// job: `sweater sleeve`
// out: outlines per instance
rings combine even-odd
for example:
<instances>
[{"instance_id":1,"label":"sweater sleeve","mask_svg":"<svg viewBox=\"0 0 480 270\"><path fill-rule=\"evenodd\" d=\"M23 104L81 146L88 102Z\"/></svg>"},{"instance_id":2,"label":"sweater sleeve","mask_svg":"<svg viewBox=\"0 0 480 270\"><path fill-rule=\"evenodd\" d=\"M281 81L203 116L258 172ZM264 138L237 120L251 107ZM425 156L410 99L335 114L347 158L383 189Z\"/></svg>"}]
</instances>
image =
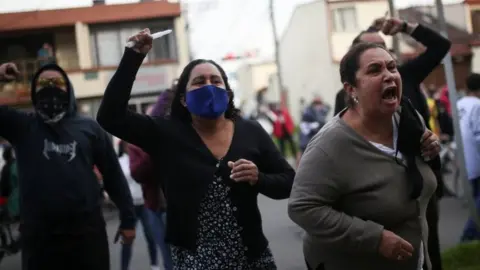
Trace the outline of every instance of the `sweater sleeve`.
<instances>
[{"instance_id":1,"label":"sweater sleeve","mask_svg":"<svg viewBox=\"0 0 480 270\"><path fill-rule=\"evenodd\" d=\"M104 189L118 208L120 213L120 218L121 222L120 227L123 229L131 229L135 228L135 217L133 201L127 181L120 165L112 143L106 132L105 132L96 124L98 128L97 135L97 139L94 151L94 160L95 164L103 176Z\"/></svg>"},{"instance_id":2,"label":"sweater sleeve","mask_svg":"<svg viewBox=\"0 0 480 270\"><path fill-rule=\"evenodd\" d=\"M29 116L25 113L4 105L0 105L0 137L4 138L11 143L14 144L25 134L27 133L27 127L29 119Z\"/></svg>"},{"instance_id":3,"label":"sweater sleeve","mask_svg":"<svg viewBox=\"0 0 480 270\"><path fill-rule=\"evenodd\" d=\"M128 108L128 103L137 72L144 59L145 55L138 53L131 49L127 48L124 54L116 72L108 84L97 115L97 121L105 130L121 139L145 149L152 143L158 145L159 142L163 142L162 132L156 132L158 127L162 125L163 119L154 119L149 116L130 111Z\"/></svg>"},{"instance_id":4,"label":"sweater sleeve","mask_svg":"<svg viewBox=\"0 0 480 270\"><path fill-rule=\"evenodd\" d=\"M399 67L399 72L404 76L411 78L416 84L420 84L434 69L435 67L439 65L448 52L451 46L451 42L440 34L422 25L418 25L411 35L415 40L421 43L426 47L426 51L421 54L417 57L407 62Z\"/></svg>"},{"instance_id":5,"label":"sweater sleeve","mask_svg":"<svg viewBox=\"0 0 480 270\"><path fill-rule=\"evenodd\" d=\"M340 180L336 173L340 169L335 167L327 154L313 141L307 148L301 160L294 182L288 205L288 213L291 219L308 233L314 237L325 246L343 250L348 252L376 254L380 243L383 227L379 224L368 220L364 220L347 214L339 210L334 209L333 205L340 200L342 193L342 188Z\"/></svg>"},{"instance_id":6,"label":"sweater sleeve","mask_svg":"<svg viewBox=\"0 0 480 270\"><path fill-rule=\"evenodd\" d=\"M273 199L285 199L289 197L291 190L295 173L293 169L278 150L271 138L261 126L258 124L257 130L260 143L260 158L261 162L257 165L259 169L259 176L257 184L258 191L262 194Z\"/></svg>"}]
</instances>

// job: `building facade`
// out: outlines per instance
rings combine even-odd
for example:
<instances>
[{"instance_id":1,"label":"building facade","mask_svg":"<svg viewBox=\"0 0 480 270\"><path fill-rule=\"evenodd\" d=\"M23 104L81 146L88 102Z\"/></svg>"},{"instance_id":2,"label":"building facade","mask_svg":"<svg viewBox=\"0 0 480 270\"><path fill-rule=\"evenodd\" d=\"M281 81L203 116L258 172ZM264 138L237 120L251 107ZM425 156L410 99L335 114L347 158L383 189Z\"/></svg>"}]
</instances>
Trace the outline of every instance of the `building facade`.
<instances>
[{"instance_id":1,"label":"building facade","mask_svg":"<svg viewBox=\"0 0 480 270\"><path fill-rule=\"evenodd\" d=\"M89 7L1 14L0 19L0 62L15 62L21 71L21 77L17 82L0 85L0 103L23 108L30 109L30 81L34 73L42 63L41 54L47 43L51 48L51 56L67 73L74 87L80 112L91 117L95 116L105 89L120 61L128 37L147 27L153 32L172 28L173 33L159 40L155 40L151 51L147 56L137 75L132 91L130 108L142 112L147 106L155 101L158 94L168 88L189 60L189 52L184 20L181 14L180 4L166 1L149 1L130 4L107 5L102 1L95 1L93 5Z\"/></svg>"}]
</instances>

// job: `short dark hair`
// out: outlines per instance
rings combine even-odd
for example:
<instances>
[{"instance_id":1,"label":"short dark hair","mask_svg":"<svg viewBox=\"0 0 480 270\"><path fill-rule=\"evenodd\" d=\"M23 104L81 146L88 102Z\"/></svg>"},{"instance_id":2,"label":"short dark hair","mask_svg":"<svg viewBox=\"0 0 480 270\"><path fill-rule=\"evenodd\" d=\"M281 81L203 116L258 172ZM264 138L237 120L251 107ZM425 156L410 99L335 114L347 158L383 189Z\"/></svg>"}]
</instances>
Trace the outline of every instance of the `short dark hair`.
<instances>
[{"instance_id":1,"label":"short dark hair","mask_svg":"<svg viewBox=\"0 0 480 270\"><path fill-rule=\"evenodd\" d=\"M232 120L235 120L239 113L238 109L236 109L233 102L234 98L234 94L229 84L228 79L226 73L222 67L212 60L201 59L197 59L190 62L183 70L174 89L174 96L171 105L170 118L179 120L183 122L190 122L192 121L190 113L187 108L183 105L181 101L185 97L187 85L192 71L194 67L200 64L209 63L213 65L218 69L225 84L226 90L228 92L230 100L229 101L228 107L225 113L225 117Z\"/></svg>"},{"instance_id":2,"label":"short dark hair","mask_svg":"<svg viewBox=\"0 0 480 270\"><path fill-rule=\"evenodd\" d=\"M384 47L378 44L365 42L361 42L349 48L351 49L345 54L340 63L340 76L342 84L347 83L353 86L356 86L356 74L359 68L359 60L361 55L366 51L370 49L377 48L383 49L388 52ZM347 93L346 97L347 104L350 108L354 103L350 96Z\"/></svg>"},{"instance_id":3,"label":"short dark hair","mask_svg":"<svg viewBox=\"0 0 480 270\"><path fill-rule=\"evenodd\" d=\"M475 92L480 91L480 74L476 73L472 73L467 77L466 82L466 84L468 91L473 91Z\"/></svg>"}]
</instances>

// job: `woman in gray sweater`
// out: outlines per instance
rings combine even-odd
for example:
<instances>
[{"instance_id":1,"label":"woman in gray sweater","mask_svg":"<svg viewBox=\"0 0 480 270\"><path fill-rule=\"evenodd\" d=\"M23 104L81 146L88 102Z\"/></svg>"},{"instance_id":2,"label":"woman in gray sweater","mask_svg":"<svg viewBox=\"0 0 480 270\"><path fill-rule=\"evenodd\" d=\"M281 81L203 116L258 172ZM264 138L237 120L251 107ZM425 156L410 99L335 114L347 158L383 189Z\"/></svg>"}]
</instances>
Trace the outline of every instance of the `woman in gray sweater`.
<instances>
[{"instance_id":1,"label":"woman in gray sweater","mask_svg":"<svg viewBox=\"0 0 480 270\"><path fill-rule=\"evenodd\" d=\"M290 218L307 232L304 242L304 253L310 269L341 270L431 270L426 246L428 231L425 216L427 204L436 187L435 177L427 162L439 153L439 139L428 130L408 100L402 98L402 82L394 59L386 49L372 43L364 43L352 47L342 60L340 66L341 78L349 98L349 106L330 121L312 140L308 146L298 168L288 207Z\"/></svg>"}]
</instances>

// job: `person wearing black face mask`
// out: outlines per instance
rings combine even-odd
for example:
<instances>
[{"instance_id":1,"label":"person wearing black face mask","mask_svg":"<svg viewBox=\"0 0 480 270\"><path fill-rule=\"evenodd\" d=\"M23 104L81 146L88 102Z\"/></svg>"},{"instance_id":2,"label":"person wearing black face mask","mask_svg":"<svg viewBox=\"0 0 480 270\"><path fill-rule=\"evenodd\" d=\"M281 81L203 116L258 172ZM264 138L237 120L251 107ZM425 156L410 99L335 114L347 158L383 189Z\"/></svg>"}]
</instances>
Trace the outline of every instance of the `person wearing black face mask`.
<instances>
[{"instance_id":1,"label":"person wearing black face mask","mask_svg":"<svg viewBox=\"0 0 480 270\"><path fill-rule=\"evenodd\" d=\"M134 214L132 197L109 137L94 120L77 115L74 93L67 75L60 67L54 64L48 64L39 69L32 80L31 100L35 109L35 113L26 113L4 106L0 106L0 136L8 140L15 147L19 174L20 209L22 224L22 269L27 270L60 269L78 269L109 270L109 258L108 241L101 209L100 185L93 170L95 165L103 175L104 187L119 209L121 221L119 232L125 243L134 239ZM8 76L2 76L2 69L0 66L0 78Z\"/></svg>"},{"instance_id":2,"label":"person wearing black face mask","mask_svg":"<svg viewBox=\"0 0 480 270\"><path fill-rule=\"evenodd\" d=\"M97 117L98 122L110 133L141 148L149 154L155 167L160 168L165 176L165 196L167 200L167 226L166 241L171 244L173 269L193 269L212 270L224 267L231 269L276 269L275 263L262 229L261 218L256 197L261 193L273 199L284 199L289 196L295 172L277 149L270 137L258 123L240 118L233 104L233 92L228 83L228 79L223 69L213 61L200 59L192 61L184 69L179 79L171 107L169 119L138 114L128 110L127 106L135 76L146 55L153 45L148 28L130 39L138 42L134 48L127 48L116 72L106 90Z\"/></svg>"}]
</instances>

